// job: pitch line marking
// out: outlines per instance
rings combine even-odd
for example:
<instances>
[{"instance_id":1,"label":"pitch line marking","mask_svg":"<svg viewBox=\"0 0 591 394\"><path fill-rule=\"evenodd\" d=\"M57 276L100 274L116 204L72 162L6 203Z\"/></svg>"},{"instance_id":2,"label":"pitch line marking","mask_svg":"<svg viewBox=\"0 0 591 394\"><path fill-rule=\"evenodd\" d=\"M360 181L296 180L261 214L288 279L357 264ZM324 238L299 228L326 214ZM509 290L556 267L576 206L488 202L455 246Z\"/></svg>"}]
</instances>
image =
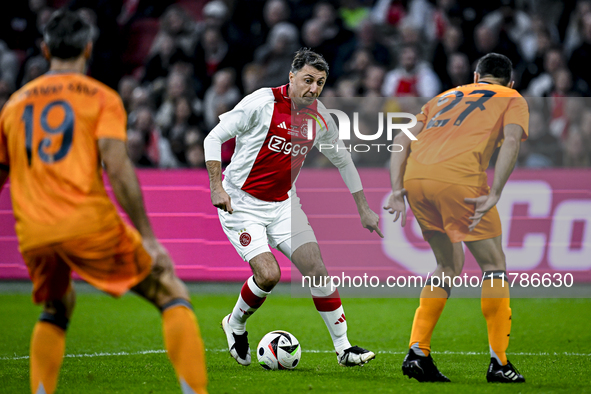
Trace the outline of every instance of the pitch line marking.
<instances>
[{"instance_id":1,"label":"pitch line marking","mask_svg":"<svg viewBox=\"0 0 591 394\"><path fill-rule=\"evenodd\" d=\"M167 351L163 349L158 349L156 350L148 350L133 352L114 352L112 353L104 352L76 354L67 354L63 356L66 358L89 358L96 357L119 356L127 356L153 354L163 354ZM585 357L590 357L591 353L557 352L537 352L539 353L521 352L516 353L510 352L510 356L562 356ZM461 355L472 356L489 355L489 352L469 352L447 351L434 351L431 353L442 355ZM16 360L29 359L29 355L25 356L0 357L0 361L11 361ZM303 353L314 353L331 354L335 352L332 350L302 350ZM403 355L408 352L390 351L383 351L377 351L376 354ZM228 352L228 349L205 349L209 352Z\"/></svg>"}]
</instances>

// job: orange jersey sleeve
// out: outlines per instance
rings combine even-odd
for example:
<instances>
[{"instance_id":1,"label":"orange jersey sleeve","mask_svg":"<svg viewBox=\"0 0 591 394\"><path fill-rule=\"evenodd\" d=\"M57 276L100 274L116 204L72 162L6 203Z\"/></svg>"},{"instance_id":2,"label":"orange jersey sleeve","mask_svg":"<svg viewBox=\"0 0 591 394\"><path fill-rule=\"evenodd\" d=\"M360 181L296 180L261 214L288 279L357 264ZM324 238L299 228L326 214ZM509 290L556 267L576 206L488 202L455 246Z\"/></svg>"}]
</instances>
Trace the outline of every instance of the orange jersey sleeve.
<instances>
[{"instance_id":1,"label":"orange jersey sleeve","mask_svg":"<svg viewBox=\"0 0 591 394\"><path fill-rule=\"evenodd\" d=\"M527 138L529 118L527 103L515 90L499 85L480 83L461 86L443 93L426 103L417 117L424 125L417 141L413 141L405 173L405 179L435 179L451 183L475 186L481 186L487 182L485 172L494 151L503 141L503 127L508 124L519 124L524 130L524 138Z\"/></svg>"},{"instance_id":2,"label":"orange jersey sleeve","mask_svg":"<svg viewBox=\"0 0 591 394\"><path fill-rule=\"evenodd\" d=\"M10 162L10 188L20 247L24 250L112 228L121 221L113 204L107 195L103 184L97 140L102 137L125 139L125 114L121 101L115 92L94 79L76 73L55 73L39 77L16 92L6 105L1 118L3 139L0 143L0 152L6 149ZM5 154L0 153L3 162Z\"/></svg>"},{"instance_id":3,"label":"orange jersey sleeve","mask_svg":"<svg viewBox=\"0 0 591 394\"><path fill-rule=\"evenodd\" d=\"M110 138L122 140L126 141L126 113L121 98L115 92L107 91L104 96L101 110L98 116L97 125L95 132L96 139L106 138Z\"/></svg>"}]
</instances>

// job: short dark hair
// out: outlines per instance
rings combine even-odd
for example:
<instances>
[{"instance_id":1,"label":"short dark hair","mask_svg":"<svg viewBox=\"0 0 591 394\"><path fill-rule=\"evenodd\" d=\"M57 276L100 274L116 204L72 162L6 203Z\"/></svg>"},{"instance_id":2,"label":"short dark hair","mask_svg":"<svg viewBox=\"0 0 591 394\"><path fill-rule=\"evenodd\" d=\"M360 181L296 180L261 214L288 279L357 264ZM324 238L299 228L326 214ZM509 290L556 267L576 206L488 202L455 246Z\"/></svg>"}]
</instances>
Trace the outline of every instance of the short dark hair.
<instances>
[{"instance_id":1,"label":"short dark hair","mask_svg":"<svg viewBox=\"0 0 591 394\"><path fill-rule=\"evenodd\" d=\"M489 53L478 60L475 72L479 74L482 77L487 76L491 76L500 80L501 84L506 85L511 81L512 69L512 63L508 57L497 53Z\"/></svg>"},{"instance_id":2,"label":"short dark hair","mask_svg":"<svg viewBox=\"0 0 591 394\"><path fill-rule=\"evenodd\" d=\"M91 39L91 26L83 20L79 13L65 9L61 9L53 13L44 30L43 34L43 38L47 46L52 57L60 58L65 60L75 58L81 55L87 44Z\"/></svg>"},{"instance_id":3,"label":"short dark hair","mask_svg":"<svg viewBox=\"0 0 591 394\"><path fill-rule=\"evenodd\" d=\"M296 73L306 65L310 65L320 71L324 71L328 77L329 70L329 66L323 56L313 51L308 48L300 48L295 54L291 67L291 72Z\"/></svg>"}]
</instances>

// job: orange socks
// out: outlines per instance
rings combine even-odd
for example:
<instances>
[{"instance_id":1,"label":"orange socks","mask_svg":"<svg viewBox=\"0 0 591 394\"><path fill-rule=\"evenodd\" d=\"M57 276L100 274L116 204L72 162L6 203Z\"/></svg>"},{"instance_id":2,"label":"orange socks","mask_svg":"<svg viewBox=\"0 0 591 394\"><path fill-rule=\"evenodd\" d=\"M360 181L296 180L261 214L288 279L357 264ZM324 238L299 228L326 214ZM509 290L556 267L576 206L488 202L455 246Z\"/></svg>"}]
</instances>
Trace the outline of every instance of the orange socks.
<instances>
[{"instance_id":1,"label":"orange socks","mask_svg":"<svg viewBox=\"0 0 591 394\"><path fill-rule=\"evenodd\" d=\"M56 387L60 369L65 350L65 330L53 324L46 321L38 321L35 326L32 336L30 350L30 377L31 389L33 394L49 394L53 393Z\"/></svg>"},{"instance_id":2,"label":"orange socks","mask_svg":"<svg viewBox=\"0 0 591 394\"><path fill-rule=\"evenodd\" d=\"M450 293L450 287L432 287L429 281L420 294L420 306L417 308L413 322L409 347L419 356L429 356L430 352L430 343L432 334L435 326L443 310Z\"/></svg>"},{"instance_id":3,"label":"orange socks","mask_svg":"<svg viewBox=\"0 0 591 394\"><path fill-rule=\"evenodd\" d=\"M207 394L207 376L205 358L205 351L203 343L196 318L188 301L181 299L177 299L162 307L163 330L165 345L170 359L174 367L180 382L183 394Z\"/></svg>"},{"instance_id":4,"label":"orange socks","mask_svg":"<svg viewBox=\"0 0 591 394\"><path fill-rule=\"evenodd\" d=\"M509 337L511 329L511 315L509 289L509 285L505 271L486 271L484 275L482 286L481 301L481 309L487 323L488 336L491 355L492 358L496 358L501 365L507 365L506 349L509 343ZM491 274L494 276L491 281Z\"/></svg>"}]
</instances>

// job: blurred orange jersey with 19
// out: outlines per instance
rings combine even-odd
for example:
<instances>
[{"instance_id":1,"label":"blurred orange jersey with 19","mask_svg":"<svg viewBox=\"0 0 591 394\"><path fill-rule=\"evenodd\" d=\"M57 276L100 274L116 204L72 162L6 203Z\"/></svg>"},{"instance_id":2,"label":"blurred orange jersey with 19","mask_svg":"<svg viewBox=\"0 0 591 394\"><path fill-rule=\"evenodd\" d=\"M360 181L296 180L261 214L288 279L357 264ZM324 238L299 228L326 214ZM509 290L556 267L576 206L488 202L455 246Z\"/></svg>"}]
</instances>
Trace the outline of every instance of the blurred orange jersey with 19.
<instances>
[{"instance_id":1,"label":"blurred orange jersey with 19","mask_svg":"<svg viewBox=\"0 0 591 394\"><path fill-rule=\"evenodd\" d=\"M20 247L22 251L84 235L111 229L121 224L116 208L107 195L103 182L97 142L101 138L126 139L126 115L121 101L116 92L94 79L75 73L48 73L24 86L11 97L0 114L0 164L9 168L12 201Z\"/></svg>"},{"instance_id":2,"label":"blurred orange jersey with 19","mask_svg":"<svg viewBox=\"0 0 591 394\"><path fill-rule=\"evenodd\" d=\"M455 184L474 186L483 186L487 184L486 170L493 152L502 143L504 126L515 123L524 129L522 140L526 139L528 134L529 112L526 100L516 91L507 87L485 83L477 83L462 86L449 90L430 100L424 107L416 119L424 124L423 129L411 146L411 151L407 163L404 180L419 179L430 179Z\"/></svg>"}]
</instances>

